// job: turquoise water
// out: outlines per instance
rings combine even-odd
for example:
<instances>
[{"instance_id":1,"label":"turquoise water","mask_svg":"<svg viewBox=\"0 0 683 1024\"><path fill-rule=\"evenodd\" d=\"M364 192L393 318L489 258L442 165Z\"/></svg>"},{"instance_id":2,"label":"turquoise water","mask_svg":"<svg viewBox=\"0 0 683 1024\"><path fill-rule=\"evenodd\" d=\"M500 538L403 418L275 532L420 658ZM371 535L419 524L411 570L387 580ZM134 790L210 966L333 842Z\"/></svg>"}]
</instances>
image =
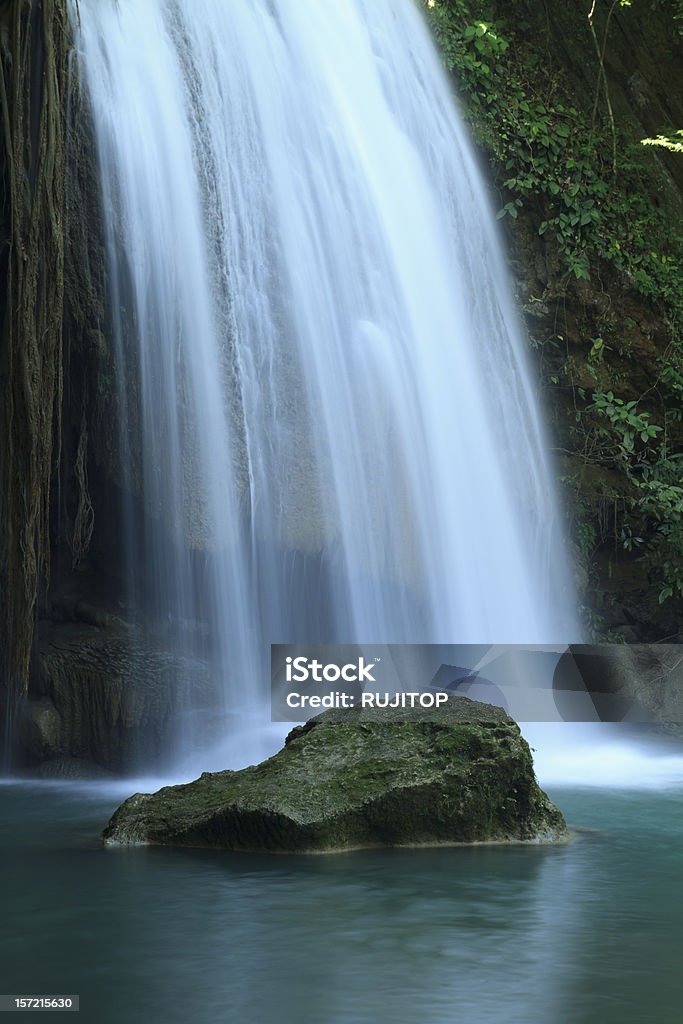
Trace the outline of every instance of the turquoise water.
<instances>
[{"instance_id":1,"label":"turquoise water","mask_svg":"<svg viewBox=\"0 0 683 1024\"><path fill-rule=\"evenodd\" d=\"M124 792L77 785L1 784L0 830L3 926L0 941L1 992L16 994L81 994L80 1022L255 1022L259 1024L456 1024L669 1024L681 1020L683 944L683 791L643 791L591 788L549 790L571 824L591 829L561 848L488 848L374 851L327 857L271 857L157 849L104 850L97 835Z\"/></svg>"}]
</instances>

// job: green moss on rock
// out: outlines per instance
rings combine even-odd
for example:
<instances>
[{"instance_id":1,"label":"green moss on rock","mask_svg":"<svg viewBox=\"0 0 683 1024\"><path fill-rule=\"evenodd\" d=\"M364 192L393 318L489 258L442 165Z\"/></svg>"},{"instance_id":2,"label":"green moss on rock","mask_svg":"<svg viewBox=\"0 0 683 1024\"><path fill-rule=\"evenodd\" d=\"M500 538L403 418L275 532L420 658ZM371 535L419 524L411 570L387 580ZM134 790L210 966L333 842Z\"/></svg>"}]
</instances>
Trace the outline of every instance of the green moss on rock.
<instances>
[{"instance_id":1,"label":"green moss on rock","mask_svg":"<svg viewBox=\"0 0 683 1024\"><path fill-rule=\"evenodd\" d=\"M154 794L135 794L116 811L103 834L107 845L169 845L222 848L237 851L298 852L328 852L369 847L495 842L552 842L567 836L563 817L535 782L531 752L517 725L501 709L462 698L452 698L439 710L391 711L328 711L291 731L281 752L260 764L235 772L206 773L188 785L167 787Z\"/></svg>"}]
</instances>

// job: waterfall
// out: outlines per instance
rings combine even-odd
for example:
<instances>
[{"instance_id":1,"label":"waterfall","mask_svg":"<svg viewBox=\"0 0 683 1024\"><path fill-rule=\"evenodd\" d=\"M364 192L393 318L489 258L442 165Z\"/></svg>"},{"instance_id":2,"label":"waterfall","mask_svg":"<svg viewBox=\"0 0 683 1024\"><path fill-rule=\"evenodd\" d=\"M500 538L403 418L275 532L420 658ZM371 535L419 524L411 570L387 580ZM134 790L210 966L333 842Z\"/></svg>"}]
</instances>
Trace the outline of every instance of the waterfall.
<instances>
[{"instance_id":1,"label":"waterfall","mask_svg":"<svg viewBox=\"0 0 683 1024\"><path fill-rule=\"evenodd\" d=\"M132 592L188 664L209 662L218 691L193 683L179 743L187 748L205 739L208 720L226 731L225 715L265 707L270 642L566 643L580 638L537 400L486 187L418 5L408 0L82 0L71 11L79 65L87 87L98 149L107 251L112 350L118 366L119 445L130 501L122 511Z\"/></svg>"},{"instance_id":2,"label":"waterfall","mask_svg":"<svg viewBox=\"0 0 683 1024\"><path fill-rule=\"evenodd\" d=\"M681 788L683 784L683 747L680 734L666 735L623 723L592 722L588 723L547 722L543 723L526 723L523 727L523 734L534 750L535 771L542 786L600 787L614 789L640 789L657 790Z\"/></svg>"}]
</instances>

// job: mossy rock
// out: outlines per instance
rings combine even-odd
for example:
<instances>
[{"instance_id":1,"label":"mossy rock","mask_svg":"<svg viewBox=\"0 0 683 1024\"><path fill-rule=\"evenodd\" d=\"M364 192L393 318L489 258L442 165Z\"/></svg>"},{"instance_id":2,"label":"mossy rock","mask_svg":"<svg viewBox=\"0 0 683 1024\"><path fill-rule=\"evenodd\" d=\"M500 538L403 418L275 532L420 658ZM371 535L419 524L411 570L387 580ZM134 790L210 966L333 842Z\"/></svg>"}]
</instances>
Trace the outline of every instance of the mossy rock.
<instances>
[{"instance_id":1,"label":"mossy rock","mask_svg":"<svg viewBox=\"0 0 683 1024\"><path fill-rule=\"evenodd\" d=\"M207 773L191 784L167 787L154 794L134 794L115 812L104 833L106 845L167 845L220 848L236 851L292 852L331 852L358 848L496 842L554 842L567 836L564 818L536 783L530 750L517 725L501 709L459 697L436 710L328 711L291 731L282 750L261 764L238 771Z\"/></svg>"}]
</instances>

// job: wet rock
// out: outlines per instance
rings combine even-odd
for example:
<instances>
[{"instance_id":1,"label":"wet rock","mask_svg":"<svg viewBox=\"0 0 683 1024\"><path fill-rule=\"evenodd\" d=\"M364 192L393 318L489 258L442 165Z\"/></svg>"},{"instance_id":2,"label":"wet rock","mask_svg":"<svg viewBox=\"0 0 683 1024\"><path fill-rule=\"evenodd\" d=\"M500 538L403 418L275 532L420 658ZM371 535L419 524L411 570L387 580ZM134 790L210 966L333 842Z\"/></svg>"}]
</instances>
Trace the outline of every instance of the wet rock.
<instances>
[{"instance_id":1,"label":"wet rock","mask_svg":"<svg viewBox=\"0 0 683 1024\"><path fill-rule=\"evenodd\" d=\"M111 620L106 628L82 623L40 624L38 631L32 678L32 698L24 713L21 736L21 754L27 766L56 758L73 758L113 771L163 767L174 748L178 723L191 707L215 705L215 682L205 661L171 649L168 640L156 642L142 631Z\"/></svg>"},{"instance_id":2,"label":"wet rock","mask_svg":"<svg viewBox=\"0 0 683 1024\"><path fill-rule=\"evenodd\" d=\"M22 710L19 733L21 746L30 761L43 761L54 757L60 754L62 749L62 725L60 716L52 701L47 698L34 701L27 701Z\"/></svg>"},{"instance_id":3,"label":"wet rock","mask_svg":"<svg viewBox=\"0 0 683 1024\"><path fill-rule=\"evenodd\" d=\"M281 752L258 765L235 772L206 773L193 783L132 796L115 813L103 834L107 845L170 845L220 848L237 851L298 852L330 852L361 848L495 842L552 842L567 836L563 818L536 783L530 751L515 722L500 709L457 696L437 710L328 711L291 731Z\"/></svg>"}]
</instances>

